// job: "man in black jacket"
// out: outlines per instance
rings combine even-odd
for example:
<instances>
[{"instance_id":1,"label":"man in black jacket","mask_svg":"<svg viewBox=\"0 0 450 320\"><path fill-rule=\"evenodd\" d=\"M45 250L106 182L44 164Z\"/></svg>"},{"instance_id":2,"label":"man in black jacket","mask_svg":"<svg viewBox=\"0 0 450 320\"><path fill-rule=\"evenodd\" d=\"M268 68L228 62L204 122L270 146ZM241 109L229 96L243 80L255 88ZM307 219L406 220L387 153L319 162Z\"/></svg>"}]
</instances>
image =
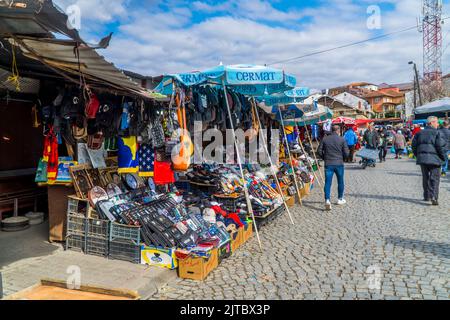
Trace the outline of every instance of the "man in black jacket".
<instances>
[{"instance_id":1,"label":"man in black jacket","mask_svg":"<svg viewBox=\"0 0 450 320\"><path fill-rule=\"evenodd\" d=\"M423 179L424 201L430 201L431 199L433 205L439 205L438 201L439 195L439 186L441 174L441 167L445 160L447 153L447 143L444 139L441 133L437 130L439 125L437 117L429 117L427 121L428 125L425 129L415 135L412 144L412 148L417 160L417 164L421 166Z\"/></svg>"},{"instance_id":2,"label":"man in black jacket","mask_svg":"<svg viewBox=\"0 0 450 320\"><path fill-rule=\"evenodd\" d=\"M450 148L450 122L449 120L445 120L441 129L440 130L441 133L444 139L447 143L447 153L444 166L442 168L442 176L444 177L447 175L449 164Z\"/></svg>"},{"instance_id":3,"label":"man in black jacket","mask_svg":"<svg viewBox=\"0 0 450 320\"><path fill-rule=\"evenodd\" d=\"M338 180L338 205L342 205L346 204L346 200L344 198L344 159L348 158L350 152L347 144L344 138L339 135L340 131L340 127L336 125L332 127L332 134L324 137L319 146L318 153L325 162L325 185L324 189L325 195L325 207L327 211L331 211L331 190L333 177L335 173Z\"/></svg>"}]
</instances>

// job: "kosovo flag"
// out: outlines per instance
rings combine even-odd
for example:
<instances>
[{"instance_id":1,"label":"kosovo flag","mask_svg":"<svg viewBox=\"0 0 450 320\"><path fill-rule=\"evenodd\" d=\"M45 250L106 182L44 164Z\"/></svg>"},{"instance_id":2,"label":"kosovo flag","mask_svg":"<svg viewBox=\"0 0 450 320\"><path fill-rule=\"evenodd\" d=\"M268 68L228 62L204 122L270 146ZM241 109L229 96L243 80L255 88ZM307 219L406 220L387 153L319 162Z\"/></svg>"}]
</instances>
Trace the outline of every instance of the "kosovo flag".
<instances>
[{"instance_id":1,"label":"kosovo flag","mask_svg":"<svg viewBox=\"0 0 450 320\"><path fill-rule=\"evenodd\" d=\"M139 162L138 151L137 136L133 136L129 137L119 137L118 142L118 174L131 173L137 173L139 170Z\"/></svg>"}]
</instances>

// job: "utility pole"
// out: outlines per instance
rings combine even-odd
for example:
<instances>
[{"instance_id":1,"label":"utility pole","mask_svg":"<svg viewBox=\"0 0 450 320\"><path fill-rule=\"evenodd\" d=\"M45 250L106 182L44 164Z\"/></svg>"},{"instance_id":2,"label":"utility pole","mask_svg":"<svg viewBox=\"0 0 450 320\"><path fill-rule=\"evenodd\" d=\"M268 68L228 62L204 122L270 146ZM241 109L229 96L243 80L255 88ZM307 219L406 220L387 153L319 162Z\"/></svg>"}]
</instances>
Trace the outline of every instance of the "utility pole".
<instances>
[{"instance_id":1,"label":"utility pole","mask_svg":"<svg viewBox=\"0 0 450 320\"><path fill-rule=\"evenodd\" d=\"M415 108L417 107L416 98L416 90L418 91L420 107L421 106L423 105L422 95L419 77L419 74L416 63L415 63L412 61L411 61L407 64L413 65L414 73L414 79L415 77L414 86L414 98Z\"/></svg>"}]
</instances>

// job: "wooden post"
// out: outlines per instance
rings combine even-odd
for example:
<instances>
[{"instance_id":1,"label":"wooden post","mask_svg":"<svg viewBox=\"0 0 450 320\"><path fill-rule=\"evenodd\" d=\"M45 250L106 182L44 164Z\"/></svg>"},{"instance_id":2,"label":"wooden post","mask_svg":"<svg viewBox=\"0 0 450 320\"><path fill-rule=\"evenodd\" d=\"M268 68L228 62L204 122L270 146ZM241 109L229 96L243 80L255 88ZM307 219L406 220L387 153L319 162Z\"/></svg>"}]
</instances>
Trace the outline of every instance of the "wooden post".
<instances>
[{"instance_id":1,"label":"wooden post","mask_svg":"<svg viewBox=\"0 0 450 320\"><path fill-rule=\"evenodd\" d=\"M261 252L262 250L262 246L257 225L252 206L248 191L247 184L244 174L240 155L239 151L239 147L237 143L237 139L235 134L234 127L232 119L232 115L228 100L227 91L224 78L222 79L222 83L224 91L225 100L227 108L228 114L233 136L234 144L237 154L237 159L244 186L244 192L247 204L248 210L252 217L255 231Z\"/></svg>"}]
</instances>

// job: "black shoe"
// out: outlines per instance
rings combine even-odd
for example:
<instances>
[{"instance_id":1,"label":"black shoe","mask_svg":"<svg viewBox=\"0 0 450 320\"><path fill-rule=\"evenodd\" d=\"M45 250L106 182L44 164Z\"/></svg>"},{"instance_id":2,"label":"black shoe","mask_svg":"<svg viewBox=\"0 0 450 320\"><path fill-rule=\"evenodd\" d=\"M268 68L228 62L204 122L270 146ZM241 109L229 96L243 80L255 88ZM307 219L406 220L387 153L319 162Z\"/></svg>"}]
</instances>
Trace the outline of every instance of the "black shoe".
<instances>
[{"instance_id":1,"label":"black shoe","mask_svg":"<svg viewBox=\"0 0 450 320\"><path fill-rule=\"evenodd\" d=\"M422 201L429 202L432 200L430 198L424 198L424 200Z\"/></svg>"},{"instance_id":2,"label":"black shoe","mask_svg":"<svg viewBox=\"0 0 450 320\"><path fill-rule=\"evenodd\" d=\"M439 206L438 200L433 200L435 199L431 200L433 206Z\"/></svg>"}]
</instances>

